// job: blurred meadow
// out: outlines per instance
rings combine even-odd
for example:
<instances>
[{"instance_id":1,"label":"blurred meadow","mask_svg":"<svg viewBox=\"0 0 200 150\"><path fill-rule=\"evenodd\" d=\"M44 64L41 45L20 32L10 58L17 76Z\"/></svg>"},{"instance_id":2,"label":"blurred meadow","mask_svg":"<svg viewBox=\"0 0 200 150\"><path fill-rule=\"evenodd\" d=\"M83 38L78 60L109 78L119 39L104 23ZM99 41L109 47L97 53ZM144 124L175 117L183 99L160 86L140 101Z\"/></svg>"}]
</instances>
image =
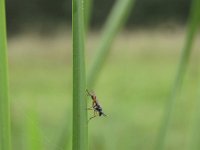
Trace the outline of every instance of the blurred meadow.
<instances>
[{"instance_id":1,"label":"blurred meadow","mask_svg":"<svg viewBox=\"0 0 200 150\"><path fill-rule=\"evenodd\" d=\"M187 31L187 17L189 13L190 0L183 1L184 6L179 9L180 11L174 11L176 5L171 8L172 0L167 4L162 17L162 9L167 0L153 1L155 5L151 5L147 0L144 8L141 7L146 1L136 2L127 24L123 28L114 40L108 57L102 69L99 73L95 88L89 89L95 93L107 117L97 117L91 120L88 125L89 137L89 149L94 150L155 150L158 137L161 126L166 104L168 100L174 83L181 54L185 42ZM26 15L23 16L21 11L16 8L8 2L8 24L8 37L9 83L9 96L11 104L12 144L13 150L70 150L72 146L72 67L72 36L70 15L71 3L68 1L63 3L68 6L66 11L60 3L54 6L57 8L63 8L54 17L56 22L50 16L45 17L50 11L52 7L45 6L43 11L36 12L37 4L30 6L24 2L26 7L24 11ZM200 93L199 53L200 47L200 36L199 31L193 42L191 57L188 64L188 68L186 72L180 94L177 98L175 107L167 134L165 144L165 150L196 150L194 146L200 133L195 127L199 122L198 114ZM86 75L91 66L101 34L102 25L105 20L105 12L108 12L114 1L108 1L103 14L103 6L99 1L95 1L91 22L91 27L88 31L85 42ZM88 98L88 107L93 102ZM88 117L92 116L93 112L88 111ZM39 12L43 12L42 16L38 19ZM181 0L176 0L175 4L179 4ZM14 18L15 12L19 19ZM29 14L33 10L33 15ZM144 18L149 15L146 20ZM145 13L140 13L144 10Z\"/></svg>"},{"instance_id":2,"label":"blurred meadow","mask_svg":"<svg viewBox=\"0 0 200 150\"><path fill-rule=\"evenodd\" d=\"M125 30L119 34L112 47L111 53L105 67L100 75L96 88L92 90L96 93L103 108L108 117L104 118L97 117L89 122L90 147L97 150L106 149L141 149L154 149L156 138L165 104L174 80L175 72L177 68L178 60L183 43L185 34L185 28L163 29L159 29L149 30L141 29L136 31ZM44 37L36 33L25 33L14 37L9 40L10 92L10 96L12 107L12 121L13 139L16 149L27 149L27 140L39 140L27 138L29 132L26 126L32 126L40 129L40 139L45 150L54 147L62 149L59 144L59 137L62 132L63 126L67 124L69 129L67 133L69 134L67 139L71 141L72 100L72 63L71 32L64 30L61 32ZM198 81L199 76L198 71L198 54L199 42L196 42L185 81L181 96L180 96L167 140L167 149L186 149L190 141L193 114L196 106ZM92 57L94 53L93 49L98 41L98 36L99 32L91 32L88 39L86 56L87 64L87 69L90 64ZM31 121L33 116L30 109L33 104L35 106L36 112L39 117L38 122ZM90 111L89 116L94 115ZM200 40L198 35L197 41ZM88 104L91 105L90 99Z\"/></svg>"}]
</instances>

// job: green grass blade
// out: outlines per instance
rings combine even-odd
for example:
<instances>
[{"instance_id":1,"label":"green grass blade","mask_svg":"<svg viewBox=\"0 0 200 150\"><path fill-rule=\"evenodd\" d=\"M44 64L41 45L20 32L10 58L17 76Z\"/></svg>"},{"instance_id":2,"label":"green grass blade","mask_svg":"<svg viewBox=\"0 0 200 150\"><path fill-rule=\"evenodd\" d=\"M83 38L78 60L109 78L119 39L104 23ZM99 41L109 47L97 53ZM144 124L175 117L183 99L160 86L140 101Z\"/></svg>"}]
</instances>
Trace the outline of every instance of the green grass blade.
<instances>
[{"instance_id":1,"label":"green grass blade","mask_svg":"<svg viewBox=\"0 0 200 150\"><path fill-rule=\"evenodd\" d=\"M72 146L73 150L87 150L88 148L88 135L87 116L87 109L86 96L85 89L86 91L85 80L85 62L84 57L85 59L84 52L84 31L85 27L84 22L84 5L83 0L73 0L73 5L72 3L73 10L72 15L73 23L72 27L73 27L72 33L73 31L73 142Z\"/></svg>"},{"instance_id":2,"label":"green grass blade","mask_svg":"<svg viewBox=\"0 0 200 150\"><path fill-rule=\"evenodd\" d=\"M199 24L200 14L200 0L193 0L191 7L190 17L189 18L188 27L185 44L183 48L182 54L178 68L177 73L172 91L170 97L166 106L165 114L162 124L158 139L157 141L156 150L160 150L164 149L164 147L165 141L170 124L173 112L175 107L177 96L181 88L183 80L187 67L189 61L189 57L191 53L192 45L194 40L195 34L197 30Z\"/></svg>"},{"instance_id":3,"label":"green grass blade","mask_svg":"<svg viewBox=\"0 0 200 150\"><path fill-rule=\"evenodd\" d=\"M8 86L7 67L7 49L6 30L5 9L5 2L4 0L0 0L0 150L9 150L11 149L10 122L10 103L8 97Z\"/></svg>"},{"instance_id":4,"label":"green grass blade","mask_svg":"<svg viewBox=\"0 0 200 150\"><path fill-rule=\"evenodd\" d=\"M95 58L94 56L94 62L92 62L92 66L90 70L89 69L89 74L87 79L88 83L87 87L91 89L94 85L94 83L97 78L97 76L103 65L108 55L109 51L110 48L115 36L116 36L120 29L124 24L128 17L130 11L133 5L134 1L135 0L118 0L115 5L110 15L107 20L103 30L102 36L101 36L99 45L97 48L97 54Z\"/></svg>"},{"instance_id":5,"label":"green grass blade","mask_svg":"<svg viewBox=\"0 0 200 150\"><path fill-rule=\"evenodd\" d=\"M84 34L87 34L87 31L89 27L90 18L91 14L91 8L93 0L83 0L82 3L84 4L84 10L79 10L79 12L80 13L82 13L80 11L84 11L84 15L80 14L78 14L74 10L75 9L82 9L81 6L81 1L78 1L74 2L73 0L73 21L73 41L74 57L73 55L74 63L74 77L77 76L74 79L74 95L78 96L78 91L80 95L81 94L78 99L74 97L74 105L73 103L74 109L74 113L73 124L77 127L73 126L73 130L80 130L81 127L78 125L82 125L78 122L83 122L83 128L85 128L84 131L85 132L83 136L87 136L87 125L85 125L85 121L84 121L87 116L84 111L83 108L87 108L83 98L82 90L84 89L84 93L85 91L85 72L84 59L81 57L84 57L84 39L83 30L82 25L83 27L83 22L82 17L84 17L84 30L85 28ZM59 147L66 149L69 147L69 132L67 132L69 129L68 125L68 121L67 120L64 122L64 126L60 135L59 136L58 140L55 145L55 150ZM76 140L75 136L80 136L81 133L78 133L75 131L73 131L73 142L72 144L75 149L75 147L76 143L75 142L77 139ZM76 121L77 117L74 116L80 116L79 113L83 113L80 115L84 115L79 118L79 121ZM83 87L79 87L83 89L78 89L79 83ZM78 68L82 68L79 71ZM76 92L75 89L75 85L76 87ZM81 100L81 103L78 102ZM80 140L76 142L78 143ZM84 142L87 143L87 141Z\"/></svg>"},{"instance_id":6,"label":"green grass blade","mask_svg":"<svg viewBox=\"0 0 200 150\"><path fill-rule=\"evenodd\" d=\"M191 137L188 149L191 150L199 150L200 148L200 142L199 144L200 136L199 128L200 124L200 108L199 110L200 106L200 87L199 85L198 93L197 102L196 100L196 105L194 113L194 116L192 121L193 123L191 131Z\"/></svg>"},{"instance_id":7,"label":"green grass blade","mask_svg":"<svg viewBox=\"0 0 200 150\"><path fill-rule=\"evenodd\" d=\"M85 19L85 25L86 33L89 27L91 15L92 7L93 0L85 0L85 10L84 8L85 12L85 17L84 15Z\"/></svg>"},{"instance_id":8,"label":"green grass blade","mask_svg":"<svg viewBox=\"0 0 200 150\"><path fill-rule=\"evenodd\" d=\"M42 138L41 134L42 135L40 130L38 114L37 113L35 104L33 105L31 105L27 113L26 120L26 134L27 148L25 149L32 150L41 150L43 149L42 144Z\"/></svg>"}]
</instances>

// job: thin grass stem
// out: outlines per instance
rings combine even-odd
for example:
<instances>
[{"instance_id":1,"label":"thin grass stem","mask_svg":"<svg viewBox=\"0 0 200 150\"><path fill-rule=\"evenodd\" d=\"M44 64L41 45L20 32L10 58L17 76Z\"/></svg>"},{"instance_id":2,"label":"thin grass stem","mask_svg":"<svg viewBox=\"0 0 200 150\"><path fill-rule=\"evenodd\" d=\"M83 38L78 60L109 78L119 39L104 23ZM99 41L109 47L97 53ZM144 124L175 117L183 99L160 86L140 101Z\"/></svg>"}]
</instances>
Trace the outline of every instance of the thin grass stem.
<instances>
[{"instance_id":1,"label":"thin grass stem","mask_svg":"<svg viewBox=\"0 0 200 150\"><path fill-rule=\"evenodd\" d=\"M165 142L169 128L173 114L175 108L176 102L177 97L181 88L186 70L189 62L189 58L192 50L192 46L197 29L199 24L200 14L200 0L193 0L191 7L191 10L188 23L188 28L186 37L185 44L183 48L182 53L177 71L176 77L174 83L169 99L167 102L166 107L164 114L163 120L159 134L155 150L163 150L165 145Z\"/></svg>"},{"instance_id":2,"label":"thin grass stem","mask_svg":"<svg viewBox=\"0 0 200 150\"><path fill-rule=\"evenodd\" d=\"M10 115L10 104L8 96L8 72L7 68L8 63L7 58L7 46L6 27L5 6L5 2L4 0L0 0L0 150L11 150L11 142Z\"/></svg>"},{"instance_id":3,"label":"thin grass stem","mask_svg":"<svg viewBox=\"0 0 200 150\"><path fill-rule=\"evenodd\" d=\"M94 0L85 0L85 10L84 8L85 12L85 28L87 34L87 30L88 31L91 18L92 7L93 1Z\"/></svg>"},{"instance_id":4,"label":"thin grass stem","mask_svg":"<svg viewBox=\"0 0 200 150\"><path fill-rule=\"evenodd\" d=\"M90 64L92 64L92 66L87 77L88 84L87 85L88 88L92 88L95 84L96 79L97 79L101 69L105 61L108 56L111 45L112 44L115 37L119 31L120 29L124 24L127 19L135 0L118 0L114 6L106 22L101 36L100 41L96 50L96 56L95 54L94 61Z\"/></svg>"},{"instance_id":5,"label":"thin grass stem","mask_svg":"<svg viewBox=\"0 0 200 150\"><path fill-rule=\"evenodd\" d=\"M72 144L73 150L82 149L86 148L87 150L87 136L88 129L87 125L85 121L87 118L87 112L85 111L87 107L85 101L86 101L84 97L85 87L85 70L84 49L84 34L88 34L87 33L89 26L91 11L92 0L72 0L73 8L72 12L73 16L73 90L73 114L73 140ZM57 145L65 149L70 145L65 143L69 143L69 136L67 131L69 130L68 123L67 119L64 123L64 128L63 128L58 141L56 145L55 143L55 149L57 149ZM84 3L84 8L83 6Z\"/></svg>"},{"instance_id":6,"label":"thin grass stem","mask_svg":"<svg viewBox=\"0 0 200 150\"><path fill-rule=\"evenodd\" d=\"M28 107L30 107L28 111L27 110L26 122L25 126L26 124L25 130L26 128L26 133L27 149L30 150L42 150L43 148L42 138L42 134L40 129L38 113L37 114L36 105L34 101L33 104Z\"/></svg>"},{"instance_id":7,"label":"thin grass stem","mask_svg":"<svg viewBox=\"0 0 200 150\"><path fill-rule=\"evenodd\" d=\"M193 122L191 130L191 138L189 142L188 149L189 150L199 150L200 148L200 142L199 144L200 134L199 130L200 122L200 108L199 110L200 106L200 85L198 89L198 94L196 102L196 105L193 118L192 122ZM200 80L199 78L198 80Z\"/></svg>"},{"instance_id":8,"label":"thin grass stem","mask_svg":"<svg viewBox=\"0 0 200 150\"><path fill-rule=\"evenodd\" d=\"M88 135L87 114L87 107L85 89L86 91L85 80L85 66L84 45L84 32L85 27L84 20L84 1L82 0L73 0L72 7L73 8L72 15L73 25L72 23L73 31L72 29L73 35L73 138L72 149L75 150L87 150L88 148Z\"/></svg>"}]
</instances>

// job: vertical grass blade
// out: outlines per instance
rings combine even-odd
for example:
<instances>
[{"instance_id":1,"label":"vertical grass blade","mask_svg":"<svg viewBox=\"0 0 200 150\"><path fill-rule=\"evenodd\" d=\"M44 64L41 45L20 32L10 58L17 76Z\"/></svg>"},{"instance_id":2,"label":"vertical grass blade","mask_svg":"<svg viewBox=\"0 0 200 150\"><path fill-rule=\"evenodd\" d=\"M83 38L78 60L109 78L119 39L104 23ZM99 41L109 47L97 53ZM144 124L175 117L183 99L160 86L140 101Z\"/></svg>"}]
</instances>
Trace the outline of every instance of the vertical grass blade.
<instances>
[{"instance_id":1,"label":"vertical grass blade","mask_svg":"<svg viewBox=\"0 0 200 150\"><path fill-rule=\"evenodd\" d=\"M192 130L190 143L189 144L188 150L199 150L200 148L200 142L199 144L200 136L199 128L200 126L200 114L199 116L200 112L200 87L199 85L198 94L195 110L194 113L193 121L192 122L194 123L192 127L194 127L190 130ZM200 81L199 84L200 86Z\"/></svg>"},{"instance_id":2,"label":"vertical grass blade","mask_svg":"<svg viewBox=\"0 0 200 150\"><path fill-rule=\"evenodd\" d=\"M7 67L7 48L6 31L5 6L5 2L4 0L0 0L0 150L11 150L11 146L10 125L10 105L8 97L8 86Z\"/></svg>"},{"instance_id":3,"label":"vertical grass blade","mask_svg":"<svg viewBox=\"0 0 200 150\"><path fill-rule=\"evenodd\" d=\"M166 108L160 132L159 133L158 139L157 141L156 150L163 150L164 148L165 141L170 124L173 112L175 107L177 96L181 88L183 80L187 67L189 60L190 55L191 53L192 45L194 40L195 34L199 25L200 17L200 0L193 0L192 2L190 15L189 18L188 27L185 44L183 48L181 57L177 72L177 73L171 93L170 97L166 105Z\"/></svg>"},{"instance_id":4,"label":"vertical grass blade","mask_svg":"<svg viewBox=\"0 0 200 150\"><path fill-rule=\"evenodd\" d=\"M73 23L72 27L74 28L72 29L73 35L73 141L72 146L73 150L87 150L88 148L88 136L87 115L87 107L85 89L86 91L85 80L85 70L84 49L84 31L85 27L84 20L84 1L82 0L73 0L72 6L73 8L72 17Z\"/></svg>"},{"instance_id":5,"label":"vertical grass blade","mask_svg":"<svg viewBox=\"0 0 200 150\"><path fill-rule=\"evenodd\" d=\"M85 10L84 8L85 12L85 25L86 33L89 27L91 15L92 7L93 0L85 0Z\"/></svg>"},{"instance_id":6,"label":"vertical grass blade","mask_svg":"<svg viewBox=\"0 0 200 150\"><path fill-rule=\"evenodd\" d=\"M26 128L25 126L26 132L26 138L27 144L26 149L31 150L41 150L43 149L42 142L42 138L40 128L38 115L37 113L35 104L33 105L31 105L30 108L27 113L26 120Z\"/></svg>"},{"instance_id":7,"label":"vertical grass blade","mask_svg":"<svg viewBox=\"0 0 200 150\"><path fill-rule=\"evenodd\" d=\"M130 11L133 5L134 1L135 0L118 0L113 8L111 13L108 18L104 27L102 35L100 39L100 42L96 50L97 52L96 57L94 57L94 61L92 62L92 66L90 70L89 69L89 74L87 79L88 83L87 87L90 88L94 86L94 83L97 78L97 76L103 65L108 55L109 51L110 48L115 36L116 36L119 31L119 30L124 24L128 17Z\"/></svg>"}]
</instances>

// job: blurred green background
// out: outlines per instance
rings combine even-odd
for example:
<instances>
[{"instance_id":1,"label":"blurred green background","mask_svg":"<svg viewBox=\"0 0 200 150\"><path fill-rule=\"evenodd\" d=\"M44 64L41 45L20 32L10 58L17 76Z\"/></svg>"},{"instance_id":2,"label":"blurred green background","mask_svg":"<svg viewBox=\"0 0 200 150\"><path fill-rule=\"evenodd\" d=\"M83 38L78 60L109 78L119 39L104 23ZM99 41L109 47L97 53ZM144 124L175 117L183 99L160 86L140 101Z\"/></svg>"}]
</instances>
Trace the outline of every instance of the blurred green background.
<instances>
[{"instance_id":1,"label":"blurred green background","mask_svg":"<svg viewBox=\"0 0 200 150\"><path fill-rule=\"evenodd\" d=\"M99 117L94 119L89 122L89 145L90 149L101 150L130 150L134 149L139 150L154 150L166 102L173 84L176 72L181 50L183 46L186 33L186 21L188 14L191 0L137 0L126 25L116 39L112 46L109 58L106 62L96 86L94 89L88 89L95 92L105 113L109 116L105 118ZM71 24L71 1L48 1L44 0L36 1L32 0L28 1L23 0L19 2L12 0L7 0L7 22L9 37L8 45L9 51L9 62L10 94L12 115L13 147L17 150L30 150L30 144L39 143L43 150L66 150L71 149L72 103L72 49ZM200 43L199 44L200 36L198 36L194 45L192 55L187 73L181 93L179 97L166 142L166 149L173 150L179 149L184 150L189 149L191 143L198 93L199 75L198 70L199 64L198 59ZM115 1L113 0L95 0L92 9L91 29L88 33L86 47L86 66L88 70L95 53L94 49L99 41L102 26ZM64 132L64 126L68 126L68 130ZM93 112L88 112L89 117L93 115Z\"/></svg>"}]
</instances>

